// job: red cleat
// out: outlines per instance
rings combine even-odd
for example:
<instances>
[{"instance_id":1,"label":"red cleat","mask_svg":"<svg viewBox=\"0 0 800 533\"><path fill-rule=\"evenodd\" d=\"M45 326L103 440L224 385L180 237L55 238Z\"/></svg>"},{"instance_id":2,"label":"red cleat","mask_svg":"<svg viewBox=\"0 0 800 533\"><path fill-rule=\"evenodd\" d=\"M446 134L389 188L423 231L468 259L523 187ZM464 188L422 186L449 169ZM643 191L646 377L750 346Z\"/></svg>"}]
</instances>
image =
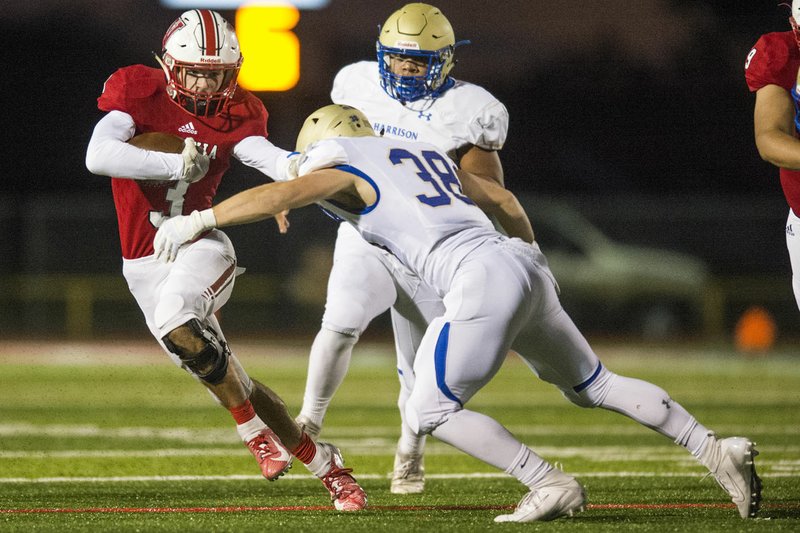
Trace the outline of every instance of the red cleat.
<instances>
[{"instance_id":1,"label":"red cleat","mask_svg":"<svg viewBox=\"0 0 800 533\"><path fill-rule=\"evenodd\" d=\"M343 468L343 459L339 450L331 444L325 443L318 443L318 447L324 447L331 453L330 468L320 479L330 493L335 509L342 511L356 511L363 510L367 505L367 497L364 491L351 474L352 469Z\"/></svg>"},{"instance_id":2,"label":"red cleat","mask_svg":"<svg viewBox=\"0 0 800 533\"><path fill-rule=\"evenodd\" d=\"M265 428L255 437L246 443L247 446L258 462L263 476L268 480L272 482L284 474L291 468L292 462L292 455L282 443L275 433L270 428Z\"/></svg>"}]
</instances>

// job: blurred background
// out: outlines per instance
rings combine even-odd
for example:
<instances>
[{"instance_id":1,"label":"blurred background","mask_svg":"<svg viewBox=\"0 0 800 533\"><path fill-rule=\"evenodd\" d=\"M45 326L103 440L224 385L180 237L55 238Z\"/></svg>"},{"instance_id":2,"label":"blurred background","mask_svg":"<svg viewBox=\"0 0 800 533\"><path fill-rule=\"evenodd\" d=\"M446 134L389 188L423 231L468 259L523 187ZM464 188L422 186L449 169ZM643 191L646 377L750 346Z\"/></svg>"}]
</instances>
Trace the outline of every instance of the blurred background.
<instances>
[{"instance_id":1,"label":"blurred background","mask_svg":"<svg viewBox=\"0 0 800 533\"><path fill-rule=\"evenodd\" d=\"M458 48L454 77L483 85L507 106L511 118L508 142L501 153L508 187L521 197L561 286L564 306L589 336L640 339L739 342L743 350L765 351L775 342L790 344L798 338L798 311L792 295L783 229L788 211L775 169L760 159L753 142L753 98L744 81L743 63L761 33L788 30L789 9L775 0L736 2L717 0L602 0L590 2L440 0L435 3L451 21L458 39L469 39L472 44ZM152 0L5 1L1 10L5 137L0 147L4 167L0 206L0 338L100 339L149 335L123 279L110 179L90 174L84 166L85 148L95 123L102 117L95 104L106 78L121 66L140 63L152 66L166 28L184 10ZM229 335L314 335L321 317L336 225L317 209L311 207L291 213L291 233L280 236L273 221L228 230L247 274L240 278L222 317ZM290 149L305 115L327 102L335 71L350 62L373 59L378 25L404 2L365 0L330 0L317 9L302 9L291 31L299 41L299 77L289 90L256 92L268 108L270 140ZM260 175L235 162L223 183L219 199L263 181ZM380 317L367 335L388 340L388 319ZM243 47L244 57L268 57L272 51ZM237 19L236 8L217 8L230 22Z\"/></svg>"}]
</instances>

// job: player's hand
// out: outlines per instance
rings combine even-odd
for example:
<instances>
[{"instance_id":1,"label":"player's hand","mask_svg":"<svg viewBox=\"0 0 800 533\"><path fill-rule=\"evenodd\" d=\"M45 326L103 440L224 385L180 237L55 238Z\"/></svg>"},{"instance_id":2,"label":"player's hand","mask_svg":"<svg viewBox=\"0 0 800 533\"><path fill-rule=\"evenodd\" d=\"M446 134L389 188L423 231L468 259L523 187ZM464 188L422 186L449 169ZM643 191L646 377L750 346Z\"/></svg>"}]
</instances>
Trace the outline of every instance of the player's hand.
<instances>
[{"instance_id":1,"label":"player's hand","mask_svg":"<svg viewBox=\"0 0 800 533\"><path fill-rule=\"evenodd\" d=\"M349 163L349 159L347 153L341 145L335 142L322 140L314 144L305 152L302 155L298 162L298 170L297 175L301 176L320 169L328 168Z\"/></svg>"},{"instance_id":2,"label":"player's hand","mask_svg":"<svg viewBox=\"0 0 800 533\"><path fill-rule=\"evenodd\" d=\"M276 164L276 171L277 175L273 177L275 181L282 182L290 181L297 178L298 166L298 162L301 156L301 154L297 152L292 152L285 156L282 155L277 157Z\"/></svg>"},{"instance_id":3,"label":"player's hand","mask_svg":"<svg viewBox=\"0 0 800 533\"><path fill-rule=\"evenodd\" d=\"M175 260L179 250L182 245L195 239L206 230L216 227L216 221L212 209L207 209L201 212L195 210L190 215L173 217L166 220L160 225L153 242L155 256L157 260L167 263Z\"/></svg>"},{"instance_id":4,"label":"player's hand","mask_svg":"<svg viewBox=\"0 0 800 533\"><path fill-rule=\"evenodd\" d=\"M289 209L275 215L274 217L277 223L280 234L286 234L290 226L288 217Z\"/></svg>"},{"instance_id":5,"label":"player's hand","mask_svg":"<svg viewBox=\"0 0 800 533\"><path fill-rule=\"evenodd\" d=\"M203 178L209 170L210 163L210 159L207 155L199 153L193 138L186 138L184 141L184 148L181 154L183 158L184 167L180 179L189 183L193 183Z\"/></svg>"}]
</instances>

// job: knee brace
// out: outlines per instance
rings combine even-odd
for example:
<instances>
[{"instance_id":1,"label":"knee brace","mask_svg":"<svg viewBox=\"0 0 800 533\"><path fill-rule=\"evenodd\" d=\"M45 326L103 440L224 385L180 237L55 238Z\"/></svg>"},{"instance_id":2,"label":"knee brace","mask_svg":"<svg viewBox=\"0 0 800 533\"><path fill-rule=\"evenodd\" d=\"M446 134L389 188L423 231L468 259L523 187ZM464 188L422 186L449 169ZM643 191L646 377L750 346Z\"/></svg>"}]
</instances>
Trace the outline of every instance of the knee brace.
<instances>
[{"instance_id":1,"label":"knee brace","mask_svg":"<svg viewBox=\"0 0 800 533\"><path fill-rule=\"evenodd\" d=\"M227 374L228 362L230 351L226 343L217 337L216 332L195 318L186 323L195 336L203 341L204 345L203 349L197 353L191 353L178 346L169 339L169 335L164 336L162 340L167 349L178 356L185 367L191 372L204 381L213 385L221 383Z\"/></svg>"}]
</instances>

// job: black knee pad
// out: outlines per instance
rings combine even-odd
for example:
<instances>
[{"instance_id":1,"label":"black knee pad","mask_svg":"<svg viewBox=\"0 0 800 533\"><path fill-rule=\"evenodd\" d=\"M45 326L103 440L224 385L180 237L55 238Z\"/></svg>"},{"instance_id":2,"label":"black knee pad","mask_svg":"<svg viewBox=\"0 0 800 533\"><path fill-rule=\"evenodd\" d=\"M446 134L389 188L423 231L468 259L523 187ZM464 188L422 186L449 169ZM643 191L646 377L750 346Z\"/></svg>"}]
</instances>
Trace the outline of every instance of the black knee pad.
<instances>
[{"instance_id":1,"label":"black knee pad","mask_svg":"<svg viewBox=\"0 0 800 533\"><path fill-rule=\"evenodd\" d=\"M168 335L161 339L169 351L178 356L187 369L204 381L214 385L221 383L227 372L230 351L226 343L217 337L216 332L196 319L192 319L186 324L196 336L204 342L205 346L199 353L189 353L185 350L177 346L170 340Z\"/></svg>"}]
</instances>

